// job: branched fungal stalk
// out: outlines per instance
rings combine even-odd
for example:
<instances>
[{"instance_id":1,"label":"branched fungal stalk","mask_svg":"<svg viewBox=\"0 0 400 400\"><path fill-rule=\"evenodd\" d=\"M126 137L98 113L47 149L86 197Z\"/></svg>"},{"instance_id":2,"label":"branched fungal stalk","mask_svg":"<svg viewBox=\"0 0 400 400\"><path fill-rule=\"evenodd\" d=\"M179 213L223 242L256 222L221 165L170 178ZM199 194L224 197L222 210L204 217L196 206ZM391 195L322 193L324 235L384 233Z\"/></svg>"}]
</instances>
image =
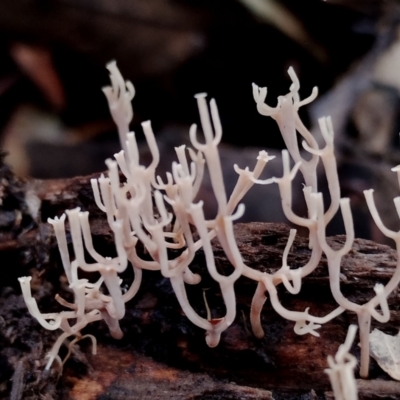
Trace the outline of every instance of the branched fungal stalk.
<instances>
[{"instance_id":1,"label":"branched fungal stalk","mask_svg":"<svg viewBox=\"0 0 400 400\"><path fill-rule=\"evenodd\" d=\"M325 370L329 377L334 394L336 400L358 400L356 382L354 376L354 370L357 364L357 360L356 357L349 353L351 347L354 341L357 329L357 325L350 325L348 331L346 338L344 343L340 345L335 357L328 356L328 362L329 368Z\"/></svg>"},{"instance_id":2,"label":"branched fungal stalk","mask_svg":"<svg viewBox=\"0 0 400 400\"><path fill-rule=\"evenodd\" d=\"M142 126L152 157L151 163L146 167L142 165L134 132L129 132L129 124L133 115L131 103L134 93L133 84L124 81L114 61L108 65L112 86L103 89L109 103L111 114L118 128L123 150L106 161L108 172L91 181L95 203L104 212L114 236L116 257L110 258L101 256L93 246L88 213L77 209L69 210L59 218L49 219L54 229L64 270L74 297L74 303L70 303L58 296L57 301L69 310L59 313L42 314L31 294L29 277L18 278L29 311L45 329L64 331L49 352L48 370L55 359L63 363L58 356L59 349L67 337L76 336L69 344L68 356L75 342L90 336L95 353L96 339L90 335L82 336L80 332L89 322L104 320L114 338L119 339L123 334L118 323L125 315L125 303L135 296L141 284L143 270L159 271L169 280L183 311L190 321L205 331L207 345L211 347L218 346L222 332L232 324L236 315L235 283L242 275L258 283L251 305L250 318L253 334L260 339L264 336L261 318L262 308L268 296L275 311L284 318L294 322L294 331L300 335L309 334L319 336L317 329L346 310L357 313L360 327L361 357L361 377L367 377L369 362L369 334L371 317L383 323L391 317L386 299L400 282L400 261L390 281L385 285L375 285L375 296L364 305L355 304L344 297L340 289L340 268L342 259L351 249L354 237L354 232L349 200L341 197L334 150L334 135L332 123L329 117L319 119L319 124L326 146L322 149L298 116L298 109L314 100L317 95L316 87L308 98L300 100L299 92L300 84L292 67L288 72L293 82L287 95L279 97L277 107L271 107L265 104L267 89L253 85L253 94L259 113L276 119L288 149L282 152L283 176L260 180L261 173L272 158L264 150L259 153L254 169L234 167L239 177L230 198L226 194L218 148L222 135L222 128L216 103L213 98L208 104L204 92L196 96L204 139L197 138L197 125L192 125L189 134L193 149L182 146L175 148L177 159L164 179L155 174L160 155L150 122L143 122ZM244 264L234 236L233 222L244 214L244 205L239 203L254 184L271 184L278 183L284 214L292 224L308 229L311 254L309 261L298 269L292 269L288 263L288 255L295 239L296 230L291 230L283 255L281 268L273 273L263 273ZM289 293L296 295L301 289L302 279L317 269L323 252L327 257L331 291L339 306L324 317L310 315L308 308L301 312L288 310L280 303L277 286L282 284ZM193 273L189 267L196 253L201 247L204 252L208 274L219 284L226 311L225 315L212 319L208 309L206 319L198 314L190 304L186 291L186 284L197 285L202 277ZM339 351L334 360L330 357L328 372L336 393L343 393L344 387L350 387L349 368L353 368L354 360L348 353L356 329L351 328L345 345ZM217 216L210 220L205 219L202 202L195 199L201 185L205 167L208 168L212 187L218 206ZM325 235L326 226L341 207L347 236L345 245L339 250L334 250L328 245ZM303 193L308 212L306 217L295 214L292 205L292 182L299 170L305 182ZM380 230L395 241L400 260L400 232L389 231L378 216L371 189L365 195L372 216ZM234 271L228 275L222 274L217 270L211 243L212 238L218 239ZM320 159L324 167L331 200L326 212L317 185L317 165ZM128 267L133 269L134 278L126 292L121 289L120 275ZM69 221L73 251L72 261L68 250L65 223L66 216ZM80 271L100 273L100 277L95 283L80 278ZM151 260L142 258L136 249L140 241ZM341 395L343 399L354 399L355 388L351 387L349 395ZM168 249L177 249L181 252L174 258L169 255ZM393 200L400 217L400 197ZM301 150L297 138L297 133L304 139ZM87 262L85 258L86 251L95 262ZM398 174L400 183L400 167L394 169ZM290 168L290 155L295 163ZM305 152L312 156L304 157ZM381 313L376 310L379 305Z\"/></svg>"}]
</instances>

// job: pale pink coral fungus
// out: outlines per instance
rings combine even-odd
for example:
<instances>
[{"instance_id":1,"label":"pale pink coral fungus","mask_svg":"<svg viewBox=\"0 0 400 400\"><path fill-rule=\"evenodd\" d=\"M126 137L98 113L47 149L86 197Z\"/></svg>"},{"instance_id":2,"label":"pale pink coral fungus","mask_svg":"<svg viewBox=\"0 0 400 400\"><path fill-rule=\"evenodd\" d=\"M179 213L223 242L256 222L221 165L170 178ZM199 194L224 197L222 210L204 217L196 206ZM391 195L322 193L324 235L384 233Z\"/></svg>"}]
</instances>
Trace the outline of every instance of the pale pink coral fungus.
<instances>
[{"instance_id":1,"label":"pale pink coral fungus","mask_svg":"<svg viewBox=\"0 0 400 400\"><path fill-rule=\"evenodd\" d=\"M239 277L243 276L258 282L251 306L250 321L255 336L261 339L264 335L261 318L262 309L268 295L273 307L282 317L294 322L294 330L298 335L310 334L317 336L322 325L347 310L357 313L360 326L361 356L361 376L368 376L369 350L368 341L371 317L383 323L390 317L387 298L400 282L400 261L391 280L384 286L376 284L374 297L364 305L355 304L344 297L340 289L340 267L342 258L351 250L354 232L349 200L341 197L334 150L334 134L332 122L329 117L319 119L319 123L325 147L320 149L316 140L302 122L298 114L298 109L314 100L318 92L315 87L308 98L300 100L298 79L292 67L288 72L292 82L289 93L278 98L277 107L271 107L265 104L267 89L253 84L253 95L259 112L276 120L288 149L282 152L283 176L262 180L260 176L269 161L274 159L263 150L259 154L254 169L234 167L239 177L230 196L226 194L218 148L222 135L222 128L216 103L213 98L208 104L204 93L196 95L204 140L198 138L196 125L192 125L189 134L193 149L182 146L175 148L177 159L164 179L155 174L160 158L160 153L149 121L143 123L142 127L153 160L147 167L141 165L138 147L134 133L128 131L133 114L131 103L134 93L133 84L124 81L114 62L108 65L112 86L103 89L109 103L111 114L118 128L123 150L105 162L109 173L91 181L95 202L104 213L114 236L116 258L103 257L94 248L90 228L88 213L75 209L67 211L61 218L49 219L54 228L63 266L74 297L74 303L69 303L58 296L56 300L71 311L41 315L30 289L30 277L20 278L21 287L29 312L47 329L60 329L64 331L50 351L47 367L56 359L60 347L67 337L76 336L70 346L83 337L80 332L88 323L104 319L114 339L122 337L119 321L125 314L125 303L134 297L140 287L143 270L160 271L163 276L169 279L181 307L189 320L206 332L206 342L211 348L219 344L221 333L231 325L237 315L234 285ZM281 268L273 273L264 273L249 267L244 263L234 237L233 222L244 214L244 205L239 203L254 184L278 184L284 213L291 223L308 229L311 254L309 261L298 269L292 269L288 263L288 256L297 232L292 229L283 255ZM308 308L302 312L288 310L281 304L276 287L281 283L293 296L301 290L302 279L317 269L323 252L327 258L331 291L339 306L324 317L310 315ZM186 284L197 285L202 278L191 271L190 266L196 251L201 248L204 252L208 274L218 283L226 309L225 315L218 318L202 317L191 306L186 291ZM326 226L341 208L347 236L345 245L339 250L333 250L326 241L325 232ZM207 166L218 209L216 216L210 220L205 219L202 201L195 201L203 178ZM306 216L297 215L292 206L292 182L299 170L303 177L305 185L303 193L308 212ZM234 270L228 275L221 274L216 267L211 241L217 238ZM383 224L376 209L371 190L364 192L373 218L383 234L394 239L400 253L400 233L388 230ZM325 207L317 186L317 166L320 160L325 170L331 200L329 207ZM127 291L122 292L120 274L129 266L133 269L134 279ZM72 262L68 251L65 227L66 214L69 221L74 256ZM98 271L101 277L94 283L79 278L79 270L90 272ZM139 240L152 260L141 258L136 247ZM171 258L167 249L181 249L179 256ZM335 364L330 360L331 376L337 376ZM400 216L400 198L395 198L395 204ZM85 251L89 253L94 262L86 262ZM302 148L298 142L298 133L303 138ZM193 227L197 231L198 240L193 237ZM336 356L336 361L341 364L343 356ZM291 170L290 155L295 163ZM68 321L73 319L75 323L71 326ZM379 305L382 313L375 310ZM351 329L351 338L356 333ZM124 177L121 183L120 172Z\"/></svg>"}]
</instances>

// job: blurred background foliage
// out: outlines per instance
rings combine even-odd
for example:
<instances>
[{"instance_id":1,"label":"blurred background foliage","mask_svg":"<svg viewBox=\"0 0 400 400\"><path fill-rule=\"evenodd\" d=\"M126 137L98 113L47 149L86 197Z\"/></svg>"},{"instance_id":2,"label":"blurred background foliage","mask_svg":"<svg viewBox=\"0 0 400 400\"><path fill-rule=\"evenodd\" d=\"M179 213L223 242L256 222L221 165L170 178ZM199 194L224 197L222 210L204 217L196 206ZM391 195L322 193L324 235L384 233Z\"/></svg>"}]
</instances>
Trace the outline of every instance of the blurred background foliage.
<instances>
[{"instance_id":1,"label":"blurred background foliage","mask_svg":"<svg viewBox=\"0 0 400 400\"><path fill-rule=\"evenodd\" d=\"M311 108L301 112L305 121L314 131L318 117L329 114L333 115L343 194L351 197L356 210L361 212L358 236L379 238L365 218L366 212L361 190L376 185L384 190L384 197L396 195L396 177L384 171L400 161L398 153L400 70L400 46L399 37L400 7L397 1L371 0L168 0L2 0L0 17L0 138L2 148L9 152L7 161L19 176L38 178L65 178L105 170L104 159L119 150L118 136L111 120L101 87L108 84L107 62L115 58L125 78L133 81L137 94L133 101L135 115L131 127L141 139L140 123L150 118L165 158L163 168L169 168L174 146L187 139L189 124L199 121L193 94L204 91L217 99L224 131L222 152L229 188L236 178L231 171L233 163L245 160L251 166L259 147L279 154L284 144L274 121L258 114L252 97L251 82L268 87L268 102L275 104L277 96L287 93L290 82L286 70L292 65L300 78L302 95L307 97L313 86L319 86L320 96ZM259 199L257 193L248 205L255 204L247 220L282 220L277 192L267 211L257 212ZM392 211L384 211L388 219L392 221ZM332 233L341 231L333 226Z\"/></svg>"}]
</instances>

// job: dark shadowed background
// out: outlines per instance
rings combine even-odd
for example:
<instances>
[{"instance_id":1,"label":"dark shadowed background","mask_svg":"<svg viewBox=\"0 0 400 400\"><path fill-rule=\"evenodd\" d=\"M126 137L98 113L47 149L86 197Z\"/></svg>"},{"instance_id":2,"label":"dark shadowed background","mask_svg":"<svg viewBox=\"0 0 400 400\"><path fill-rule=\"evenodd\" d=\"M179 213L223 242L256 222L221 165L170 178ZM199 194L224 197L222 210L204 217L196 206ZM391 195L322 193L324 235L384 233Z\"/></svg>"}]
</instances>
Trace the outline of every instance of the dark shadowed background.
<instances>
[{"instance_id":1,"label":"dark shadowed background","mask_svg":"<svg viewBox=\"0 0 400 400\"><path fill-rule=\"evenodd\" d=\"M187 140L190 123L199 122L194 93L206 92L217 100L224 131L221 153L229 192L237 179L232 167L235 162L242 167L253 165L259 149L266 149L278 156L266 175L280 175L279 151L284 143L274 121L258 114L252 97L251 82L268 87L268 103L275 104L277 96L287 93L290 82L286 70L292 65L300 78L303 98L317 85L321 96L302 115L307 125L315 130L317 117L332 114L335 131L343 196L351 196L355 216L357 235L382 241L371 224L362 194L363 189L375 187L384 200L397 195L396 177L388 168L400 162L398 149L400 70L400 43L398 39L400 8L396 1L244 0L173 0L112 0L2 0L0 16L0 137L2 147L10 153L7 159L18 175L41 179L70 177L105 170L104 160L120 149L117 133L111 120L101 87L109 83L106 62L115 59L125 78L131 80L137 89L133 104L135 114L131 127L142 141L140 122L151 119L163 156L160 173L169 168L174 156L173 147ZM246 199L247 211L245 220L282 221L283 217L276 187L257 187ZM381 210L386 221L396 227L391 204ZM341 223L339 218L330 228L332 234L341 231ZM206 181L202 197L207 198L210 188ZM211 202L207 212L211 214L215 211ZM296 206L301 213L302 204L299 200ZM321 174L321 190L325 183Z\"/></svg>"}]
</instances>

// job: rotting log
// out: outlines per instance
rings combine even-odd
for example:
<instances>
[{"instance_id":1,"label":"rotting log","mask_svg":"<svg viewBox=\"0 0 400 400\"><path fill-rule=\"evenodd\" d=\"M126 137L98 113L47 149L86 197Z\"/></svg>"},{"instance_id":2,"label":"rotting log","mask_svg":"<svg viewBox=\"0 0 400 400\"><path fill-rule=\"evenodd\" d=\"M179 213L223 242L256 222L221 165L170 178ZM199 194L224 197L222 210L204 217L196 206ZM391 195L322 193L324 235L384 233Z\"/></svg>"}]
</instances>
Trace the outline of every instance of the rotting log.
<instances>
[{"instance_id":1,"label":"rotting log","mask_svg":"<svg viewBox=\"0 0 400 400\"><path fill-rule=\"evenodd\" d=\"M339 345L344 341L348 325L357 320L353 313L345 313L320 328L320 337L295 335L293 328L294 324L280 317L267 300L262 315L265 337L259 340L252 335L249 320L250 303L255 290L256 283L241 277L235 285L237 300L237 315L234 323L222 336L220 345L212 349L206 347L204 331L192 325L181 311L168 279L163 278L159 272L145 272L141 289L135 298L127 304L126 317L120 322L125 337L119 342L110 337L104 324L100 322L86 328L85 333L95 334L99 342L98 355L90 355L91 345L84 341L76 346L59 379L57 367L44 374L45 355L57 337L57 332L47 332L29 315L18 288L17 276L33 274L33 292L42 311L61 310L53 298L59 292L68 299L68 291L62 272L52 231L45 221L50 216L59 215L67 208L79 206L91 212L90 222L95 246L106 256L113 253L112 235L103 215L94 204L88 177L78 177L68 180L23 183L11 180L8 188L18 182L21 193L34 192L40 200L39 213L24 229L15 229L17 221L1 231L0 252L1 265L0 274L1 295L0 300L0 396L16 399L59 398L70 399L169 398L196 399L269 399L333 397L325 371L327 356L335 354ZM356 240L352 251L343 259L341 281L343 293L352 301L363 303L372 296L375 282L385 283L390 277L397 261L394 249L365 240ZM290 228L281 224L252 223L235 225L235 235L244 260L252 268L270 272L280 267L282 254ZM323 316L336 307L329 289L326 259L322 258L319 268L305 279L300 294L293 296L280 287L279 295L283 305L289 309L303 311L308 307L313 315ZM206 273L203 253L199 250L191 268L203 276L200 285L188 286L188 296L195 310L205 317L205 296L214 318L224 315L224 307L218 287ZM369 380L359 380L360 399L383 398L400 399L400 383L392 381L372 360ZM293 269L305 265L310 255L306 238L297 237L289 254L288 263ZM395 291L389 299L393 317L387 325L372 324L387 333L397 333L400 324L399 291ZM213 245L218 270L229 271L231 267L218 243L214 240ZM343 245L345 236L330 238L330 244L335 248ZM356 343L351 352L360 356ZM128 282L132 277L127 273L121 277ZM22 200L15 208L23 206Z\"/></svg>"}]
</instances>

